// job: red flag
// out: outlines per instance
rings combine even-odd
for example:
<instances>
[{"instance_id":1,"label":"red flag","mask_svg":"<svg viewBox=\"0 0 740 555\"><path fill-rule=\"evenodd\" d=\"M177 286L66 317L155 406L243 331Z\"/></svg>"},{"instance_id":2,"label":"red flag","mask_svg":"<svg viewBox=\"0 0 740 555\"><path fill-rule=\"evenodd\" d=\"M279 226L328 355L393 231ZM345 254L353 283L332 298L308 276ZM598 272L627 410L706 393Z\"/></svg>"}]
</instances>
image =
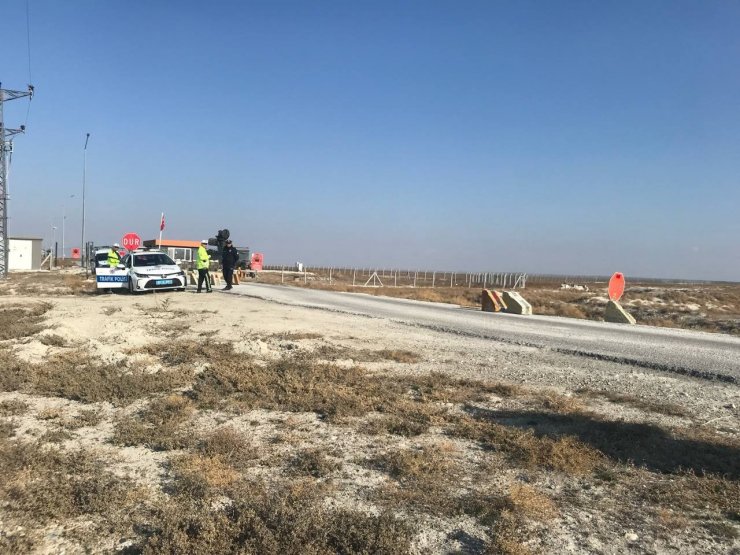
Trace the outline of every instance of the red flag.
<instances>
[{"instance_id":1,"label":"red flag","mask_svg":"<svg viewBox=\"0 0 740 555\"><path fill-rule=\"evenodd\" d=\"M165 227L165 220L164 215L162 212L160 226L160 231L163 231Z\"/></svg>"}]
</instances>

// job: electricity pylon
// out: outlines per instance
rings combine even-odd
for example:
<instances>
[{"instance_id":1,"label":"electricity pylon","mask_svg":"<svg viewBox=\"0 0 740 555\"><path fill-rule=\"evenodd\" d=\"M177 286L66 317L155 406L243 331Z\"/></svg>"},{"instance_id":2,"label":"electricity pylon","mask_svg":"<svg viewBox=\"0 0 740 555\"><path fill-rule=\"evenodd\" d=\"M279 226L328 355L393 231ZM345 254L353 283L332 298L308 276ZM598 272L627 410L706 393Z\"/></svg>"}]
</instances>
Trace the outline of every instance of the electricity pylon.
<instances>
[{"instance_id":1,"label":"electricity pylon","mask_svg":"<svg viewBox=\"0 0 740 555\"><path fill-rule=\"evenodd\" d=\"M25 125L21 125L18 129L5 128L3 114L4 102L26 97L33 97L34 87L30 84L27 91L20 91L3 89L0 82L0 279L6 278L8 270L8 256L9 252L8 235L8 191L7 186L8 172L7 155L12 152L12 137L17 134L25 132Z\"/></svg>"}]
</instances>

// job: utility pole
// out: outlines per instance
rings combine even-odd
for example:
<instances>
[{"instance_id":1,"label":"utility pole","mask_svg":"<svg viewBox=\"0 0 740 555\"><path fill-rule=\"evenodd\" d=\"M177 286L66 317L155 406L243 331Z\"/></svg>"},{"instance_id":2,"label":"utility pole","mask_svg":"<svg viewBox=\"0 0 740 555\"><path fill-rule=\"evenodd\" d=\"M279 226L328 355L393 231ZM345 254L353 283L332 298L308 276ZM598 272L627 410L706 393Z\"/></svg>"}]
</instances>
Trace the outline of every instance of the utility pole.
<instances>
[{"instance_id":1,"label":"utility pole","mask_svg":"<svg viewBox=\"0 0 740 555\"><path fill-rule=\"evenodd\" d=\"M7 157L12 151L12 137L17 134L25 132L25 125L21 125L18 129L5 128L3 114L4 102L25 97L32 97L34 92L33 86L29 84L27 92L3 89L0 82L0 279L7 277L9 248L8 239L8 162Z\"/></svg>"},{"instance_id":2,"label":"utility pole","mask_svg":"<svg viewBox=\"0 0 740 555\"><path fill-rule=\"evenodd\" d=\"M90 135L90 133L87 133L83 151L83 171L82 194L82 224L81 249L83 249L83 254L81 254L81 263L85 268L85 274L87 279L87 269L90 261L86 260L87 254L85 244L85 199L86 177L86 157L87 147Z\"/></svg>"},{"instance_id":3,"label":"utility pole","mask_svg":"<svg viewBox=\"0 0 740 555\"><path fill-rule=\"evenodd\" d=\"M64 262L65 256L65 233L66 211L66 202L67 200L75 197L75 195L73 194L65 198L63 203L62 226L62 259Z\"/></svg>"}]
</instances>

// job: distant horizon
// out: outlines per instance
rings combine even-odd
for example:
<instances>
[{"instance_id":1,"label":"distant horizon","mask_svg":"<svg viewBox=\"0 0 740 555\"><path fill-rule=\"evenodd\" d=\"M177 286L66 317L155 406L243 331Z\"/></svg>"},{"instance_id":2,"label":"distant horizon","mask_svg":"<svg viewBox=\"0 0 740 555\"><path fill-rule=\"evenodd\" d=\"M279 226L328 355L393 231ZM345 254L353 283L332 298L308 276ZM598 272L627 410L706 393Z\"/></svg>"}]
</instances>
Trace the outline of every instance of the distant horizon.
<instances>
[{"instance_id":1,"label":"distant horizon","mask_svg":"<svg viewBox=\"0 0 740 555\"><path fill-rule=\"evenodd\" d=\"M193 1L132 3L38 0L18 0L4 3L0 24L5 46L2 87L23 90L29 80L36 88L33 101L15 100L5 104L5 126L28 125L26 134L15 137L9 184L9 235L58 236L64 219L66 251L81 244L83 160L86 135L86 239L112 243L128 232L157 236L161 211L167 216L165 235L203 239L228 226L236 240L271 259L436 268L521 268L531 274L609 275L615 271L670 280L740 281L740 89L740 3L687 0L626 1L615 3L446 1L349 3L336 0L198 3Z\"/></svg>"}]
</instances>

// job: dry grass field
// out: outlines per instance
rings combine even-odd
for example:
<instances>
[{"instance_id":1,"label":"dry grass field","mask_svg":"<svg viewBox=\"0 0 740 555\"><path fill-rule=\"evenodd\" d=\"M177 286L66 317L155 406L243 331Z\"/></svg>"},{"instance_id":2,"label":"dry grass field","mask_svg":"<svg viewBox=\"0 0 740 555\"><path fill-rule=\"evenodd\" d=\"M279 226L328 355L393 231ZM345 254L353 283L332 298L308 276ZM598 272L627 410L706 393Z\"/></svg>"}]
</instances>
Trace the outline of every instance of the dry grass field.
<instances>
[{"instance_id":1,"label":"dry grass field","mask_svg":"<svg viewBox=\"0 0 740 555\"><path fill-rule=\"evenodd\" d=\"M740 283L674 284L629 282L621 303L641 324L740 335ZM334 273L330 284L328 273L310 275L306 281L301 277L292 275L285 279L277 272L260 274L259 281L266 283L283 283L295 286L349 292L359 292L374 295L456 304L464 306L480 306L480 289L457 286L417 287L404 286L394 287L389 286L377 287L352 286L352 275ZM602 320L608 299L606 283L585 282L576 284L589 290L562 289L560 282L528 283L526 289L519 290L526 300L531 303L535 314L550 315L593 320Z\"/></svg>"},{"instance_id":2,"label":"dry grass field","mask_svg":"<svg viewBox=\"0 0 740 555\"><path fill-rule=\"evenodd\" d=\"M321 314L223 294L95 295L90 283L73 274L17 274L0 286L0 553L58 552L169 553L492 553L515 554L570 552L691 553L740 553L740 429L737 386L648 373L610 363L563 357L560 363L533 349L396 329L349 315ZM556 376L560 371L584 375L589 386L576 387ZM693 293L678 291L664 302L692 303ZM531 378L517 379L522 367Z\"/></svg>"}]
</instances>

